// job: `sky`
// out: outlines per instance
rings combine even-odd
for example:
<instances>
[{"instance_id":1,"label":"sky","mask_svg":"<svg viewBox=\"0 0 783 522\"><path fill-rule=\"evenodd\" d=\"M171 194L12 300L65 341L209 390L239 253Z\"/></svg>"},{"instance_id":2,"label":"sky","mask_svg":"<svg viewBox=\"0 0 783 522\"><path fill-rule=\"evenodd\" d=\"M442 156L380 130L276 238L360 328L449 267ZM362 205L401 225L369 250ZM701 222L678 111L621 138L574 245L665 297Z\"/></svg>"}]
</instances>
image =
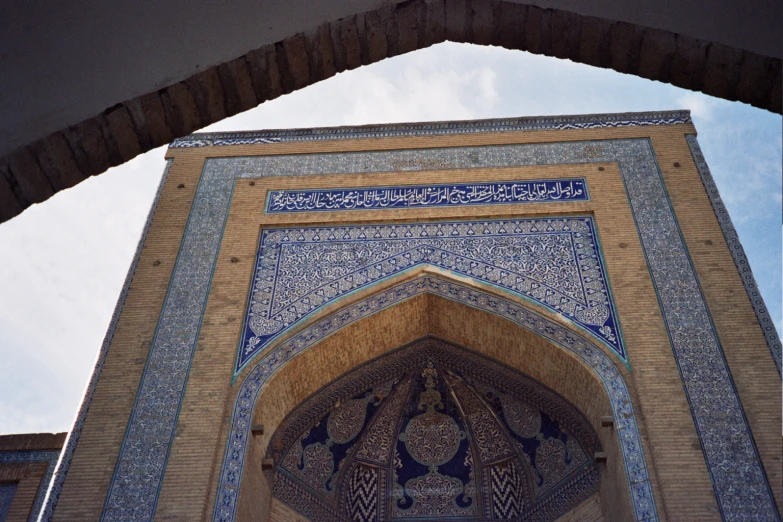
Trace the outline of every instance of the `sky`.
<instances>
[{"instance_id":1,"label":"sky","mask_svg":"<svg viewBox=\"0 0 783 522\"><path fill-rule=\"evenodd\" d=\"M739 103L725 101L664 84L572 62L490 47L446 43L350 71L208 127L203 131L225 131L572 114L690 109L703 151L745 249L764 298L777 327L781 332L781 164L783 160L780 116ZM164 167L164 148L158 148L62 192L0 226L0 434L68 431L72 425Z\"/></svg>"}]
</instances>

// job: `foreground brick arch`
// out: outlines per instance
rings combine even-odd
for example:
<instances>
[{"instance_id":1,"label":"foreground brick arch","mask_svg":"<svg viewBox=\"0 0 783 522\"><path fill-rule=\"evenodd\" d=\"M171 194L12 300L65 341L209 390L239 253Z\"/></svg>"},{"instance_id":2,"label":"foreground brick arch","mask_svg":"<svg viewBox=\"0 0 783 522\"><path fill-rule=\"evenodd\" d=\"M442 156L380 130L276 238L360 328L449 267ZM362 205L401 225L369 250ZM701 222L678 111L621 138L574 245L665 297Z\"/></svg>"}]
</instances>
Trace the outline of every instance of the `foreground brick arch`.
<instances>
[{"instance_id":1,"label":"foreground brick arch","mask_svg":"<svg viewBox=\"0 0 783 522\"><path fill-rule=\"evenodd\" d=\"M107 108L102 113L21 148L0 159L0 222L6 221L33 204L149 150L279 96L307 86L347 70L446 41L500 46L574 61L668 83L726 99L740 101L781 114L781 59L667 31L573 13L499 0L412 0L325 23L198 73L172 85Z\"/></svg>"}]
</instances>

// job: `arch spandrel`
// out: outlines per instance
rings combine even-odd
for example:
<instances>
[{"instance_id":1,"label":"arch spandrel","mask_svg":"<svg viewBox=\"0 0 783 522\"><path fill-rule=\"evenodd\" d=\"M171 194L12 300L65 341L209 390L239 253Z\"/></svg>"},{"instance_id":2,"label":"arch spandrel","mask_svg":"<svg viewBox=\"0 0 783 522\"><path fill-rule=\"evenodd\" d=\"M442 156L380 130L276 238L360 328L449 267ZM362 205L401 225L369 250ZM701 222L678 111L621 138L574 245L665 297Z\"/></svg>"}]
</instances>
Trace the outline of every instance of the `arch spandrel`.
<instances>
[{"instance_id":1,"label":"arch spandrel","mask_svg":"<svg viewBox=\"0 0 783 522\"><path fill-rule=\"evenodd\" d=\"M340 325L333 331L320 331L314 339L315 324L269 353L237 382L237 400L232 404L233 418L218 488L214 520L242 520L259 509L250 499L272 498L259 469L246 464L262 462L272 432L293 408L317 389L357 366L442 327L431 319L439 314L454 314L456 310L465 310L465 330L479 332L474 343L466 343L469 349L482 353L529 375L561 394L583 412L600 436L603 447L610 456L601 485L602 493L611 496L621 519L657 520L652 491L629 391L622 376L627 370L619 369L601 349L565 326L514 303L455 282L424 275L380 292L388 296L389 292L404 293L405 285L427 285L429 289L374 310L363 318L341 322L339 314L349 314L357 306L374 307L368 301L377 295L333 313L322 321L333 321ZM601 416L615 415L620 438L601 432ZM250 435L249 428L252 423L264 423L264 435ZM445 335L445 341L458 342L466 340L463 332L459 335ZM498 305L516 319L493 312L490 308ZM634 501L628 493L629 481L635 484ZM449 290L463 296L463 302L448 296ZM299 342L299 349L286 352L286 343L289 349ZM478 308L479 301L488 309Z\"/></svg>"},{"instance_id":2,"label":"arch spandrel","mask_svg":"<svg viewBox=\"0 0 783 522\"><path fill-rule=\"evenodd\" d=\"M381 282L414 272L423 267L496 288L506 295L529 300L562 316L610 348L626 363L627 355L614 300L602 256L594 218L587 214L543 218L495 219L331 226L293 226L261 230L253 283L249 294L244 327L238 350L235 372L239 373L261 352L301 323L336 302ZM319 277L309 278L307 273L316 273Z\"/></svg>"}]
</instances>

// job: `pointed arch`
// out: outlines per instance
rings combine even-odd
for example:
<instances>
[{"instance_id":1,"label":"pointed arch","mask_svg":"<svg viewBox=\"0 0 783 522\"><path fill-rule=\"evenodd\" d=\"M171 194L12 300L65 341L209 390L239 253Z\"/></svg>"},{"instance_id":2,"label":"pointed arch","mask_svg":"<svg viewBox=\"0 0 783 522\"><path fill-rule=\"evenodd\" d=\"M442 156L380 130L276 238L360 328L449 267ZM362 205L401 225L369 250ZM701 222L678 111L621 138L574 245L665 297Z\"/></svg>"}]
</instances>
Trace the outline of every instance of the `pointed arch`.
<instances>
[{"instance_id":1,"label":"pointed arch","mask_svg":"<svg viewBox=\"0 0 783 522\"><path fill-rule=\"evenodd\" d=\"M630 392L621 370L596 343L574 331L573 325L556 316L546 317L527 304L521 304L460 281L425 272L416 277L377 291L347 306L331 312L267 352L257 364L243 372L232 409L227 445L220 473L213 517L214 521L234 521L239 504L240 484L259 484L259 480L243 481L242 476L251 449L255 463L263 453L256 441L251 442L251 428L261 394L276 397L277 414L261 413L266 427L271 428L283 418L282 412L294 407L305 389L310 393L360 363L428 334L433 334L489 356L530 376L561 394L581 410L594 410L588 416L594 425L600 425L600 411L614 416L618 438L604 437L601 444L616 455L617 476L623 478L615 486L626 484L630 495L613 495L629 505L629 515L636 520L657 520L651 482ZM302 375L308 363L313 365L307 381L285 378L287 371ZM362 349L348 350L338 344L351 338Z\"/></svg>"}]
</instances>

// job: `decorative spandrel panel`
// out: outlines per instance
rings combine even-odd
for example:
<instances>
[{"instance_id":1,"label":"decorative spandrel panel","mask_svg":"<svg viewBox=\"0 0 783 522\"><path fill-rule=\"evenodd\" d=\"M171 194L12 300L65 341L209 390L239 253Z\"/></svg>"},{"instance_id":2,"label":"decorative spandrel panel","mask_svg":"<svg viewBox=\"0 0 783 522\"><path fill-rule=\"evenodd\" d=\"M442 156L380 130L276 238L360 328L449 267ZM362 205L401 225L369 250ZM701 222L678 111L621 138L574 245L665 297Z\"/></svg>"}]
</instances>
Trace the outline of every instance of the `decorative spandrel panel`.
<instances>
[{"instance_id":1,"label":"decorative spandrel panel","mask_svg":"<svg viewBox=\"0 0 783 522\"><path fill-rule=\"evenodd\" d=\"M276 465L273 481L273 495L312 520L327 521L432 520L553 520L598 491L598 474L591 456L599 447L598 438L582 416L570 404L541 385L497 363L435 339L426 339L358 368L306 400L286 420L271 440L269 453Z\"/></svg>"},{"instance_id":2,"label":"decorative spandrel panel","mask_svg":"<svg viewBox=\"0 0 783 522\"><path fill-rule=\"evenodd\" d=\"M536 302L573 321L611 348L624 361L625 351L593 220L590 216L554 218L359 225L331 227L308 227L265 229L261 232L254 279L250 293L245 326L235 369L237 374L250 359L298 322L324 306L353 292L421 265L430 265L495 286Z\"/></svg>"}]
</instances>

